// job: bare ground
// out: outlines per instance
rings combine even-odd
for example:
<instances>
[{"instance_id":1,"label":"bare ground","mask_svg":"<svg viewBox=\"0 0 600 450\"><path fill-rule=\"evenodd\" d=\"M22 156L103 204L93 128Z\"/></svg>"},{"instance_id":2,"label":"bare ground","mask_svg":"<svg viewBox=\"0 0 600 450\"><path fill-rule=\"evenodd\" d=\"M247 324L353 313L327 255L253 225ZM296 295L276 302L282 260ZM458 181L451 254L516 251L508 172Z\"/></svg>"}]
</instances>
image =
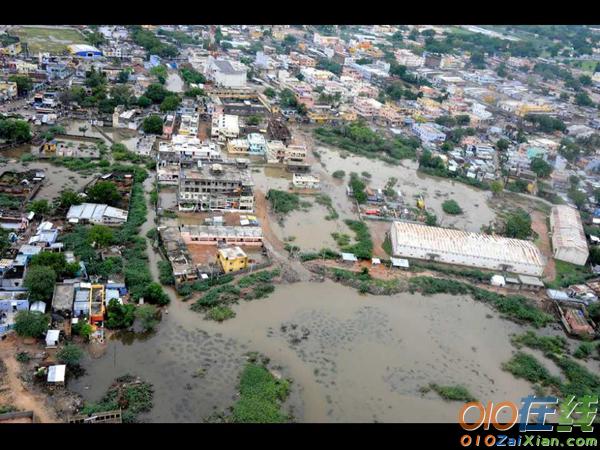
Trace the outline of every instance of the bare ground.
<instances>
[{"instance_id":1,"label":"bare ground","mask_svg":"<svg viewBox=\"0 0 600 450\"><path fill-rule=\"evenodd\" d=\"M6 368L6 372L3 377L2 383L7 389L0 390L0 403L11 404L23 411L33 411L36 421L43 423L56 423L60 422L54 410L47 403L44 394L29 391L20 378L21 369L20 364L15 358L17 351L26 349L22 347L33 347L26 350L33 352L38 350L32 346L17 345L18 339L13 335L9 335L6 339L0 342L0 357Z\"/></svg>"}]
</instances>

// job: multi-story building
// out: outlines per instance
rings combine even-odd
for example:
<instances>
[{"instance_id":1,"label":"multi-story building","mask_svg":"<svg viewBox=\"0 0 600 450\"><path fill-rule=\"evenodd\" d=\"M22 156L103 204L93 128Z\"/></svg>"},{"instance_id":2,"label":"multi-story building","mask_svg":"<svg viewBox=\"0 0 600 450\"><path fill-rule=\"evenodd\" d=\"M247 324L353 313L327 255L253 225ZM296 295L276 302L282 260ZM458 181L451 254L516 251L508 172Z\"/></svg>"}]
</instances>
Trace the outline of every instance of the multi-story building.
<instances>
[{"instance_id":1,"label":"multi-story building","mask_svg":"<svg viewBox=\"0 0 600 450\"><path fill-rule=\"evenodd\" d=\"M191 114L181 114L180 124L178 132L179 135L184 135L197 136L198 134L199 115L196 112Z\"/></svg>"},{"instance_id":2,"label":"multi-story building","mask_svg":"<svg viewBox=\"0 0 600 450\"><path fill-rule=\"evenodd\" d=\"M445 142L446 136L435 124L431 123L414 123L412 126L412 130L423 142L427 143L440 142Z\"/></svg>"},{"instance_id":3,"label":"multi-story building","mask_svg":"<svg viewBox=\"0 0 600 450\"><path fill-rule=\"evenodd\" d=\"M216 85L229 88L240 88L246 86L247 72L247 67L240 63L234 61L214 59L209 55L206 65L205 73L209 79L213 81Z\"/></svg>"},{"instance_id":4,"label":"multi-story building","mask_svg":"<svg viewBox=\"0 0 600 450\"><path fill-rule=\"evenodd\" d=\"M239 118L237 115L221 114L213 116L211 133L212 137L222 142L231 139L237 138L240 132L239 125Z\"/></svg>"},{"instance_id":5,"label":"multi-story building","mask_svg":"<svg viewBox=\"0 0 600 450\"><path fill-rule=\"evenodd\" d=\"M279 163L284 161L286 152L286 148L283 142L278 140L272 140L267 142L266 159L268 163Z\"/></svg>"},{"instance_id":6,"label":"multi-story building","mask_svg":"<svg viewBox=\"0 0 600 450\"><path fill-rule=\"evenodd\" d=\"M239 139L230 139L227 143L227 149L228 153L235 154L248 154L249 150L249 143L247 138L243 138Z\"/></svg>"},{"instance_id":7,"label":"multi-story building","mask_svg":"<svg viewBox=\"0 0 600 450\"><path fill-rule=\"evenodd\" d=\"M400 49L394 52L396 60L398 64L403 65L407 67L419 67L423 66L424 62L424 57L416 55L409 50L405 49Z\"/></svg>"},{"instance_id":8,"label":"multi-story building","mask_svg":"<svg viewBox=\"0 0 600 450\"><path fill-rule=\"evenodd\" d=\"M181 170L179 182L178 201L180 210L192 211L197 210L246 211L253 211L253 182L247 168L242 168L235 164L226 163L216 164L204 164L194 168Z\"/></svg>"},{"instance_id":9,"label":"multi-story building","mask_svg":"<svg viewBox=\"0 0 600 450\"><path fill-rule=\"evenodd\" d=\"M240 247L236 246L237 247L227 247L218 249L217 259L224 273L236 272L248 268L248 256Z\"/></svg>"},{"instance_id":10,"label":"multi-story building","mask_svg":"<svg viewBox=\"0 0 600 450\"><path fill-rule=\"evenodd\" d=\"M290 63L293 64L304 67L310 67L314 68L318 62L314 58L297 52L291 51L289 57Z\"/></svg>"},{"instance_id":11,"label":"multi-story building","mask_svg":"<svg viewBox=\"0 0 600 450\"><path fill-rule=\"evenodd\" d=\"M358 97L354 99L354 107L358 115L362 116L366 118L372 118L378 115L379 111L383 105L378 101L372 98Z\"/></svg>"},{"instance_id":12,"label":"multi-story building","mask_svg":"<svg viewBox=\"0 0 600 450\"><path fill-rule=\"evenodd\" d=\"M267 145L266 140L263 134L257 133L251 133L247 135L248 145L248 151L250 155L264 155L267 150Z\"/></svg>"}]
</instances>

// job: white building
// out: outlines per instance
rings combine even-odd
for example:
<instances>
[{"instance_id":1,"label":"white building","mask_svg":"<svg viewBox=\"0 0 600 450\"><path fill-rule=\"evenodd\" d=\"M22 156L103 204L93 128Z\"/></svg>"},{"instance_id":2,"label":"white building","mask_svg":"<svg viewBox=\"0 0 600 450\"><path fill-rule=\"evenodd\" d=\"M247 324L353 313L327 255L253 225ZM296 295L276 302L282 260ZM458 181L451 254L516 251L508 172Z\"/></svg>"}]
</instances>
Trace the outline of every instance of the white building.
<instances>
[{"instance_id":1,"label":"white building","mask_svg":"<svg viewBox=\"0 0 600 450\"><path fill-rule=\"evenodd\" d=\"M542 275L545 264L542 255L536 246L528 241L512 239L489 235L403 222L393 222L390 231L393 252L394 256L438 261L445 263L538 276Z\"/></svg>"},{"instance_id":2,"label":"white building","mask_svg":"<svg viewBox=\"0 0 600 450\"><path fill-rule=\"evenodd\" d=\"M178 154L180 161L191 160L191 161L206 160L218 160L222 159L221 153L217 144L211 141L201 142L198 137L191 135L181 135L177 134L172 136L172 141L160 142L159 147L159 156L167 152L174 152Z\"/></svg>"},{"instance_id":3,"label":"white building","mask_svg":"<svg viewBox=\"0 0 600 450\"><path fill-rule=\"evenodd\" d=\"M441 131L433 124L429 123L420 124L416 123L412 125L412 131L418 136L420 140L426 143L437 142L444 142L446 138L446 134Z\"/></svg>"},{"instance_id":4,"label":"white building","mask_svg":"<svg viewBox=\"0 0 600 450\"><path fill-rule=\"evenodd\" d=\"M311 175L301 175L294 172L292 183L294 188L305 189L319 189L320 185L320 181L318 177Z\"/></svg>"},{"instance_id":5,"label":"white building","mask_svg":"<svg viewBox=\"0 0 600 450\"><path fill-rule=\"evenodd\" d=\"M80 205L72 205L67 214L67 220L71 223L83 223L87 222L96 224L111 225L122 225L127 221L128 215L127 211L104 204L84 203Z\"/></svg>"},{"instance_id":6,"label":"white building","mask_svg":"<svg viewBox=\"0 0 600 450\"><path fill-rule=\"evenodd\" d=\"M575 209L566 205L557 205L552 208L550 219L550 231L552 235L553 258L574 264L584 266L589 255L588 247L579 212Z\"/></svg>"},{"instance_id":7,"label":"white building","mask_svg":"<svg viewBox=\"0 0 600 450\"><path fill-rule=\"evenodd\" d=\"M224 141L228 139L233 139L238 137L240 132L239 125L239 118L237 115L219 114L213 117L212 123L211 136L220 141Z\"/></svg>"},{"instance_id":8,"label":"white building","mask_svg":"<svg viewBox=\"0 0 600 450\"><path fill-rule=\"evenodd\" d=\"M218 86L230 88L241 88L246 86L247 72L247 67L240 63L233 61L215 59L209 56L206 65L206 76L210 79Z\"/></svg>"}]
</instances>

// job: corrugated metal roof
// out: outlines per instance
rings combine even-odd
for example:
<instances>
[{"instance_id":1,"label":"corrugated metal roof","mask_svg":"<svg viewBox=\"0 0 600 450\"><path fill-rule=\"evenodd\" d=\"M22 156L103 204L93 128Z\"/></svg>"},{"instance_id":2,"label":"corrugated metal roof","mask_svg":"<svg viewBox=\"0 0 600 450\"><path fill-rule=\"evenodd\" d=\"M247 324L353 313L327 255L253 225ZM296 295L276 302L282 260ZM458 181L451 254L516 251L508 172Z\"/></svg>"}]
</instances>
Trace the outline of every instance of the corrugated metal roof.
<instances>
[{"instance_id":1,"label":"corrugated metal roof","mask_svg":"<svg viewBox=\"0 0 600 450\"><path fill-rule=\"evenodd\" d=\"M453 254L468 257L474 257L494 259L507 264L528 264L543 267L544 263L541 253L535 245L527 241L464 231L404 222L393 222L392 231L395 235L397 243L401 246L421 249L431 253Z\"/></svg>"},{"instance_id":2,"label":"corrugated metal roof","mask_svg":"<svg viewBox=\"0 0 600 450\"><path fill-rule=\"evenodd\" d=\"M552 240L553 248L568 247L575 248L584 252L588 251L587 243L580 215L576 209L566 205L557 205L552 208L550 219L552 230Z\"/></svg>"}]
</instances>

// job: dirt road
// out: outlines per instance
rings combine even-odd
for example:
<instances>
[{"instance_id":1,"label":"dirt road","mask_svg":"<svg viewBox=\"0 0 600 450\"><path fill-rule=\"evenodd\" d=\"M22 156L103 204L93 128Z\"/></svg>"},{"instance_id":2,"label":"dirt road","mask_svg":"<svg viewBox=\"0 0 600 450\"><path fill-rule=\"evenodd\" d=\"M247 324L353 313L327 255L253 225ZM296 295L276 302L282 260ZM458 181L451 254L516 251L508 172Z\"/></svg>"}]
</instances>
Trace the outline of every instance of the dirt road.
<instances>
[{"instance_id":1,"label":"dirt road","mask_svg":"<svg viewBox=\"0 0 600 450\"><path fill-rule=\"evenodd\" d=\"M532 223L532 229L538 236L536 244L540 250L547 259L547 263L543 275L546 280L551 281L555 280L556 274L555 263L553 258L551 245L549 236L549 232L546 220L546 216L537 210L531 211Z\"/></svg>"},{"instance_id":2,"label":"dirt road","mask_svg":"<svg viewBox=\"0 0 600 450\"><path fill-rule=\"evenodd\" d=\"M7 387L7 391L0 392L0 403L11 404L23 411L33 411L37 422L46 423L56 423L60 422L55 413L47 404L43 396L32 392L26 389L19 377L20 369L20 363L14 358L18 348L15 344L16 340L15 336L10 336L0 343L0 357L6 368L6 373L0 383Z\"/></svg>"}]
</instances>

